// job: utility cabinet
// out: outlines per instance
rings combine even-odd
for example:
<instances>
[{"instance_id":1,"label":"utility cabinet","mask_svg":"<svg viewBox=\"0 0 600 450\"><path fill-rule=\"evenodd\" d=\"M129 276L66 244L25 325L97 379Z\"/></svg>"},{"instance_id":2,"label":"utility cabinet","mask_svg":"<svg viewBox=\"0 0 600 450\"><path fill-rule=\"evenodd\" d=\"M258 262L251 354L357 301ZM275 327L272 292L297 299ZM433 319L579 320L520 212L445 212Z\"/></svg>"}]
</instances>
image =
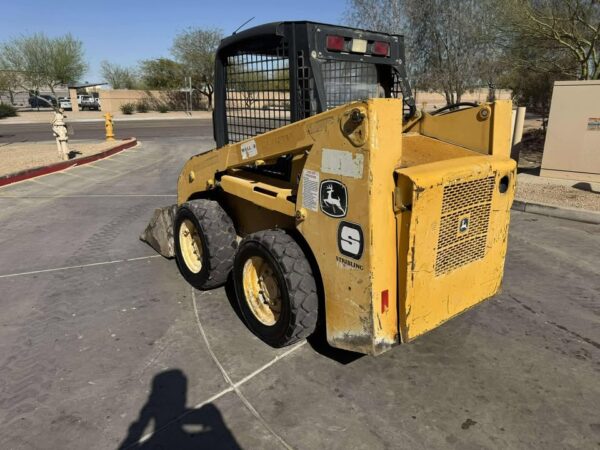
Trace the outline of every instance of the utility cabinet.
<instances>
[{"instance_id":1,"label":"utility cabinet","mask_svg":"<svg viewBox=\"0 0 600 450\"><path fill-rule=\"evenodd\" d=\"M600 80L588 81L555 81L541 169L541 176L596 182L600 182Z\"/></svg>"}]
</instances>

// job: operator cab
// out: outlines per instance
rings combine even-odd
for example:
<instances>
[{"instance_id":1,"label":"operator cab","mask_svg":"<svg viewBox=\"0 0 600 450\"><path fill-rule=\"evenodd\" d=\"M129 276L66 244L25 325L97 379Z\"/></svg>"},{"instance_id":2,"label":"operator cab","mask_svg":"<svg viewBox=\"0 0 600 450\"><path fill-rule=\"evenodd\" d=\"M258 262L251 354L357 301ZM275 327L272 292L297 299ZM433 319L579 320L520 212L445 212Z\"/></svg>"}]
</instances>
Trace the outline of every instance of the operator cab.
<instances>
[{"instance_id":1,"label":"operator cab","mask_svg":"<svg viewBox=\"0 0 600 450\"><path fill-rule=\"evenodd\" d=\"M230 36L221 42L216 55L215 86L214 137L218 147L241 141L353 101L379 97L393 98L403 96L406 116L414 115L415 107L405 69L403 36L304 21L291 22L275 22L255 27Z\"/></svg>"}]
</instances>

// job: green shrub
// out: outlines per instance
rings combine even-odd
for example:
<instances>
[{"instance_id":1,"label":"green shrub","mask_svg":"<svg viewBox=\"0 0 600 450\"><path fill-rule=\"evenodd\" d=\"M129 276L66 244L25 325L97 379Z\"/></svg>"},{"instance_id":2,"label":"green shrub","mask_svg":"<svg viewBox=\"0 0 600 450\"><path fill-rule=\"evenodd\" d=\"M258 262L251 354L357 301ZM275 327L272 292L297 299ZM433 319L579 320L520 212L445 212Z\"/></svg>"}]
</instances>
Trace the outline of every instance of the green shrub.
<instances>
[{"instance_id":1,"label":"green shrub","mask_svg":"<svg viewBox=\"0 0 600 450\"><path fill-rule=\"evenodd\" d=\"M147 101L143 100L137 102L136 107L137 112L140 113L147 113L149 110L149 105Z\"/></svg>"},{"instance_id":2,"label":"green shrub","mask_svg":"<svg viewBox=\"0 0 600 450\"><path fill-rule=\"evenodd\" d=\"M0 104L0 119L7 117L13 117L18 115L17 113L17 109L11 105L5 104Z\"/></svg>"},{"instance_id":3,"label":"green shrub","mask_svg":"<svg viewBox=\"0 0 600 450\"><path fill-rule=\"evenodd\" d=\"M120 108L122 113L127 115L131 115L134 112L136 105L132 103L125 103L120 106Z\"/></svg>"},{"instance_id":4,"label":"green shrub","mask_svg":"<svg viewBox=\"0 0 600 450\"><path fill-rule=\"evenodd\" d=\"M164 104L159 104L156 109L157 109L158 112L163 113L167 113L169 110L168 105Z\"/></svg>"}]
</instances>

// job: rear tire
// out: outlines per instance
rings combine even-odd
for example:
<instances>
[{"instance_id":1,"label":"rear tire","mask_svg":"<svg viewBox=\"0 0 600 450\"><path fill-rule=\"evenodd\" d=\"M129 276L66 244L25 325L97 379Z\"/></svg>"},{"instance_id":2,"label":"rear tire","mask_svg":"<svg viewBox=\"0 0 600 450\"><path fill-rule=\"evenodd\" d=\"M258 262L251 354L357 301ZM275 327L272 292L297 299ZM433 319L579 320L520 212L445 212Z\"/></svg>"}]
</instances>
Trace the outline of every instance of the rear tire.
<instances>
[{"instance_id":1,"label":"rear tire","mask_svg":"<svg viewBox=\"0 0 600 450\"><path fill-rule=\"evenodd\" d=\"M240 245L234 261L233 278L237 299L242 316L250 330L262 340L275 348L292 344L309 336L315 331L318 314L318 300L317 287L309 261L296 241L282 230L265 230L247 236Z\"/></svg>"},{"instance_id":2,"label":"rear tire","mask_svg":"<svg viewBox=\"0 0 600 450\"><path fill-rule=\"evenodd\" d=\"M188 282L198 289L204 290L214 288L224 284L232 267L237 245L237 237L232 220L217 202L203 199L186 202L180 206L175 216L173 230L176 260L181 273Z\"/></svg>"}]
</instances>

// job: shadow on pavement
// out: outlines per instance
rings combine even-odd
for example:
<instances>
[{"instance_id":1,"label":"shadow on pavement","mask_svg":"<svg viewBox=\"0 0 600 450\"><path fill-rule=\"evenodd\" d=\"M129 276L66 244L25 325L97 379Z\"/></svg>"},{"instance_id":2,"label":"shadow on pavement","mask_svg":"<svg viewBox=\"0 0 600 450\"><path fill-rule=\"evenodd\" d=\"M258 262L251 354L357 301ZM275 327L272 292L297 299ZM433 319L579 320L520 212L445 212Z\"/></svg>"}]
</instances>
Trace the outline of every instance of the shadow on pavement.
<instances>
[{"instance_id":1,"label":"shadow on pavement","mask_svg":"<svg viewBox=\"0 0 600 450\"><path fill-rule=\"evenodd\" d=\"M345 365L349 364L365 356L364 354L354 352L333 347L327 342L325 328L323 324L319 324L317 329L314 334L310 336L307 340L312 349L321 355L335 361L340 364Z\"/></svg>"},{"instance_id":2,"label":"shadow on pavement","mask_svg":"<svg viewBox=\"0 0 600 450\"><path fill-rule=\"evenodd\" d=\"M224 284L225 293L231 307L240 321L245 324L244 320L241 314L234 287L232 272L228 276L225 286Z\"/></svg>"},{"instance_id":3,"label":"shadow on pavement","mask_svg":"<svg viewBox=\"0 0 600 450\"><path fill-rule=\"evenodd\" d=\"M187 386L187 378L181 370L169 370L158 374L154 378L152 384L152 390L146 403L142 408L137 419L129 426L128 435L118 447L120 449L219 449L241 449L233 435L224 422L220 412L214 404L210 403L198 409L186 408ZM143 442L139 441L146 433L155 433ZM147 429L151 423L152 428Z\"/></svg>"},{"instance_id":4,"label":"shadow on pavement","mask_svg":"<svg viewBox=\"0 0 600 450\"><path fill-rule=\"evenodd\" d=\"M539 167L518 167L517 169L517 173L523 173L535 176L540 176L541 171L541 167L537 166Z\"/></svg>"}]
</instances>

